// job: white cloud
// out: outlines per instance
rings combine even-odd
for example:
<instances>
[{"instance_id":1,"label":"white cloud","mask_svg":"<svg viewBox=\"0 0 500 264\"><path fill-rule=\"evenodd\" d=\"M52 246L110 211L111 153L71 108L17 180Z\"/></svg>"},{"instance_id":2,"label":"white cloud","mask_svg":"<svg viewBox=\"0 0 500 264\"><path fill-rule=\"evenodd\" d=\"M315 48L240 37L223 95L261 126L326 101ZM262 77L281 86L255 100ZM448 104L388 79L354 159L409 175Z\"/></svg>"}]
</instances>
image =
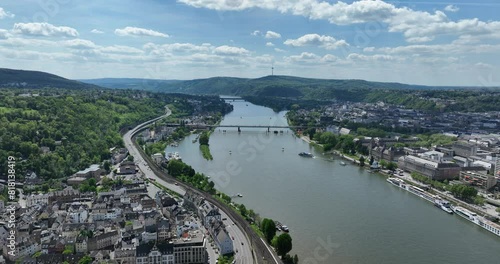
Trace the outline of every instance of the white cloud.
<instances>
[{"instance_id":1,"label":"white cloud","mask_svg":"<svg viewBox=\"0 0 500 264\"><path fill-rule=\"evenodd\" d=\"M152 43L146 43L143 48L153 54L158 54L156 55L165 54L169 54L173 52L176 53L185 53L202 52L206 52L204 53L211 52L215 48L209 43L204 43L200 45L197 45L189 43L176 43L159 45Z\"/></svg>"},{"instance_id":2,"label":"white cloud","mask_svg":"<svg viewBox=\"0 0 500 264\"><path fill-rule=\"evenodd\" d=\"M382 29L387 27L390 32L398 32L403 34L409 42L427 42L435 39L435 37L444 34L458 36L467 34L500 38L500 21L490 21L486 22L475 19L465 19L457 21L452 21L441 11L436 11L432 13L424 11L417 11L407 7L397 7L393 4L378 0L364 0L347 3L340 1L334 3L318 0L304 0L300 1L294 0L270 1L264 0L248 1L250 0L230 1L208 0L180 0L178 1L198 8L205 8L217 10L243 10L253 8L258 8L277 11L283 13L298 15L317 20L327 20L331 23L341 25L372 22L374 27ZM447 10L457 10L456 6L448 6Z\"/></svg>"},{"instance_id":3,"label":"white cloud","mask_svg":"<svg viewBox=\"0 0 500 264\"><path fill-rule=\"evenodd\" d=\"M258 30L256 30L252 32L251 35L256 36L262 35L260 34L262 33Z\"/></svg>"},{"instance_id":4,"label":"white cloud","mask_svg":"<svg viewBox=\"0 0 500 264\"><path fill-rule=\"evenodd\" d=\"M268 42L267 41L266 46L271 47L275 46L272 42Z\"/></svg>"},{"instance_id":5,"label":"white cloud","mask_svg":"<svg viewBox=\"0 0 500 264\"><path fill-rule=\"evenodd\" d=\"M326 63L335 62L339 61L339 58L335 56L330 54L328 54L324 55L321 59L321 61Z\"/></svg>"},{"instance_id":6,"label":"white cloud","mask_svg":"<svg viewBox=\"0 0 500 264\"><path fill-rule=\"evenodd\" d=\"M277 52L284 53L282 52L287 52L285 50L278 48L273 49Z\"/></svg>"},{"instance_id":7,"label":"white cloud","mask_svg":"<svg viewBox=\"0 0 500 264\"><path fill-rule=\"evenodd\" d=\"M110 46L102 47L98 50L105 53L127 54L141 54L145 53L141 50L133 47L128 46L116 45L112 45L114 46Z\"/></svg>"},{"instance_id":8,"label":"white cloud","mask_svg":"<svg viewBox=\"0 0 500 264\"><path fill-rule=\"evenodd\" d=\"M481 62L477 62L479 63L475 63L474 66L479 69L485 70L489 70L494 69L494 66L490 64Z\"/></svg>"},{"instance_id":9,"label":"white cloud","mask_svg":"<svg viewBox=\"0 0 500 264\"><path fill-rule=\"evenodd\" d=\"M20 48L18 47L36 47L34 48L42 47L46 48L47 47L53 47L58 46L58 42L44 39L29 39L14 37L10 37L6 39L0 39L0 46Z\"/></svg>"},{"instance_id":10,"label":"white cloud","mask_svg":"<svg viewBox=\"0 0 500 264\"><path fill-rule=\"evenodd\" d=\"M281 38L281 34L280 34L276 32L271 31L267 31L265 35L265 38L269 39L280 38Z\"/></svg>"},{"instance_id":11,"label":"white cloud","mask_svg":"<svg viewBox=\"0 0 500 264\"><path fill-rule=\"evenodd\" d=\"M8 30L2 29L0 29L0 39L6 39L10 37L11 35Z\"/></svg>"},{"instance_id":12,"label":"white cloud","mask_svg":"<svg viewBox=\"0 0 500 264\"><path fill-rule=\"evenodd\" d=\"M313 63L318 62L321 57L313 53L307 52L303 52L299 55L292 55L284 58L285 61L290 62Z\"/></svg>"},{"instance_id":13,"label":"white cloud","mask_svg":"<svg viewBox=\"0 0 500 264\"><path fill-rule=\"evenodd\" d=\"M93 49L97 47L92 41L81 39L75 39L71 40L68 40L63 42L63 44L67 47L74 49Z\"/></svg>"},{"instance_id":14,"label":"white cloud","mask_svg":"<svg viewBox=\"0 0 500 264\"><path fill-rule=\"evenodd\" d=\"M330 36L314 34L307 34L296 39L287 39L283 44L296 47L309 46L316 46L330 50L345 46L350 46L345 40L337 40Z\"/></svg>"},{"instance_id":15,"label":"white cloud","mask_svg":"<svg viewBox=\"0 0 500 264\"><path fill-rule=\"evenodd\" d=\"M0 6L0 19L7 18L13 18L15 15L11 13L6 11L2 8Z\"/></svg>"},{"instance_id":16,"label":"white cloud","mask_svg":"<svg viewBox=\"0 0 500 264\"><path fill-rule=\"evenodd\" d=\"M105 32L97 29L93 29L89 32L96 34L102 34Z\"/></svg>"},{"instance_id":17,"label":"white cloud","mask_svg":"<svg viewBox=\"0 0 500 264\"><path fill-rule=\"evenodd\" d=\"M402 58L397 57L389 55L382 54L368 55L359 54L355 53L352 53L348 55L346 59L349 61L353 61L355 62L362 61L366 62L371 61L371 62L378 61L392 61L401 60Z\"/></svg>"},{"instance_id":18,"label":"white cloud","mask_svg":"<svg viewBox=\"0 0 500 264\"><path fill-rule=\"evenodd\" d=\"M168 35L160 32L148 29L141 28L135 27L126 27L122 29L116 29L114 33L119 36L142 36L161 37L165 38L169 37Z\"/></svg>"},{"instance_id":19,"label":"white cloud","mask_svg":"<svg viewBox=\"0 0 500 264\"><path fill-rule=\"evenodd\" d=\"M371 52L375 51L375 47L365 47L363 50L363 52Z\"/></svg>"},{"instance_id":20,"label":"white cloud","mask_svg":"<svg viewBox=\"0 0 500 264\"><path fill-rule=\"evenodd\" d=\"M47 23L15 23L12 32L18 34L38 36L57 36L72 37L76 37L79 35L76 29L70 27L62 26L55 26L51 24Z\"/></svg>"},{"instance_id":21,"label":"white cloud","mask_svg":"<svg viewBox=\"0 0 500 264\"><path fill-rule=\"evenodd\" d=\"M426 57L438 56L454 54L462 56L465 54L486 54L490 53L494 54L500 52L500 45L498 44L494 45L490 44L471 44L466 45L459 43L454 43L448 44L441 44L429 45L419 44L403 46L393 47L386 47L377 49L377 51L387 54L396 54L417 55L428 56Z\"/></svg>"},{"instance_id":22,"label":"white cloud","mask_svg":"<svg viewBox=\"0 0 500 264\"><path fill-rule=\"evenodd\" d=\"M232 56L238 56L245 55L249 54L249 51L243 48L231 46L223 45L224 46L220 46L214 49L213 53L219 55Z\"/></svg>"},{"instance_id":23,"label":"white cloud","mask_svg":"<svg viewBox=\"0 0 500 264\"><path fill-rule=\"evenodd\" d=\"M452 5L447 5L444 10L450 12L458 12L460 10L459 7Z\"/></svg>"},{"instance_id":24,"label":"white cloud","mask_svg":"<svg viewBox=\"0 0 500 264\"><path fill-rule=\"evenodd\" d=\"M303 52L299 55L292 55L287 57L283 57L285 62L294 63L298 63L308 65L330 64L335 62L340 62L340 59L335 56L331 54L327 54L323 56L322 57L313 53L307 52Z\"/></svg>"}]
</instances>

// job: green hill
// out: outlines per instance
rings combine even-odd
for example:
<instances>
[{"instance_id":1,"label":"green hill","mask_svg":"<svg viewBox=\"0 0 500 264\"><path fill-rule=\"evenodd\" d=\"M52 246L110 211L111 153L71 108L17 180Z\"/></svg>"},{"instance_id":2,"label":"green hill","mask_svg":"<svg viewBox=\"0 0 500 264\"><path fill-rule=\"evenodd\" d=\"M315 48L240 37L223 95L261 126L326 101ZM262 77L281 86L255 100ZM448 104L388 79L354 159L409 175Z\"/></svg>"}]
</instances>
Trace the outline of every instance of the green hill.
<instances>
[{"instance_id":1,"label":"green hill","mask_svg":"<svg viewBox=\"0 0 500 264\"><path fill-rule=\"evenodd\" d=\"M53 74L37 71L31 71L0 68L0 87L9 88L44 88L48 87L55 88L82 89L94 88L98 88L97 86L73 80L66 79L62 77Z\"/></svg>"},{"instance_id":2,"label":"green hill","mask_svg":"<svg viewBox=\"0 0 500 264\"><path fill-rule=\"evenodd\" d=\"M478 90L487 88L471 87L431 86L416 85L386 82L376 82L360 80L322 79L305 78L290 76L278 76L274 75L253 79L245 78L223 77L218 77L180 81L176 80L121 79L115 79L111 78L103 79L83 80L81 81L109 88L137 89L172 93L232 95L241 96L267 96L289 98L312 99L356 99L360 100L360 91L365 92L375 90L423 91L464 90Z\"/></svg>"}]
</instances>

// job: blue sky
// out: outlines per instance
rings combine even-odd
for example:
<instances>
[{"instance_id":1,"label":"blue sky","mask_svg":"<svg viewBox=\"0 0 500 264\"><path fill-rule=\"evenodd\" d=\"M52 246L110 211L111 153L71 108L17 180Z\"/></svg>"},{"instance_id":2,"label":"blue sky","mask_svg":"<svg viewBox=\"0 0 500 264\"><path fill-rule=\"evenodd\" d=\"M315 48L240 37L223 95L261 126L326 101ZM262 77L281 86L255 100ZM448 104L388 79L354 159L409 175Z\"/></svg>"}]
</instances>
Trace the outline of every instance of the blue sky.
<instances>
[{"instance_id":1,"label":"blue sky","mask_svg":"<svg viewBox=\"0 0 500 264\"><path fill-rule=\"evenodd\" d=\"M387 1L378 0L356 1L284 0L136 0L79 1L73 0L23 1L0 1L0 67L45 71L73 79L115 77L170 79L190 79L223 76L258 78L270 74L273 65L275 74L331 79L359 79L433 85L500 86L499 66L500 58L500 3L495 0L461 1Z\"/></svg>"}]
</instances>

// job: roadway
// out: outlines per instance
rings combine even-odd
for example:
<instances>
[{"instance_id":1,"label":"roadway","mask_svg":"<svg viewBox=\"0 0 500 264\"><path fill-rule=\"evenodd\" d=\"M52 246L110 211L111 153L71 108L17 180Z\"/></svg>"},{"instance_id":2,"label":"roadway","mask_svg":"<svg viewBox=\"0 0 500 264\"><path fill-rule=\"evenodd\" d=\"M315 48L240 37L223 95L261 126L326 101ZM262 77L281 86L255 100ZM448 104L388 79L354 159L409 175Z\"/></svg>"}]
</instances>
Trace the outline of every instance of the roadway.
<instances>
[{"instance_id":1,"label":"roadway","mask_svg":"<svg viewBox=\"0 0 500 264\"><path fill-rule=\"evenodd\" d=\"M231 219L229 232L231 236L234 236L234 250L238 249L238 253L235 254L235 263L273 263L282 264L281 260L277 258L275 252L269 249L265 242L253 231L248 222L231 208L225 204L214 198L209 194L191 187L169 175L160 169L148 159L145 158L145 154L141 151L133 140L133 137L146 126L154 122L171 114L171 110L167 108L165 115L159 117L145 122L137 126L124 134L123 138L125 145L128 150L130 155L134 156L134 161L147 178L153 179L160 184L177 193L183 195L189 190L201 196L219 208L223 218Z\"/></svg>"},{"instance_id":2,"label":"roadway","mask_svg":"<svg viewBox=\"0 0 500 264\"><path fill-rule=\"evenodd\" d=\"M225 212L221 211L221 215L222 219L227 219L223 221L229 234L233 240L233 248L235 253L234 257L235 263L239 264L248 263L253 263L252 254L250 248L249 243L245 235L236 225L229 217Z\"/></svg>"}]
</instances>

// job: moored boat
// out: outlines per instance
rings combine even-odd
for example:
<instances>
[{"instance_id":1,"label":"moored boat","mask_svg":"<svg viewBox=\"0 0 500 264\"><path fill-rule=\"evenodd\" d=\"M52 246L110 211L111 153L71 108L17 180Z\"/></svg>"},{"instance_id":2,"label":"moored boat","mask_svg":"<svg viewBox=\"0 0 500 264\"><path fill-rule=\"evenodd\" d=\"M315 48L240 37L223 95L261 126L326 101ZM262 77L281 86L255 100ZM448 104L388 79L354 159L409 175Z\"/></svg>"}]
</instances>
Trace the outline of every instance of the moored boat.
<instances>
[{"instance_id":1,"label":"moored boat","mask_svg":"<svg viewBox=\"0 0 500 264\"><path fill-rule=\"evenodd\" d=\"M452 208L455 213L465 219L479 226L496 235L500 237L500 225L499 225L488 220L482 217L477 215L477 214L466 209L462 207L457 206Z\"/></svg>"},{"instance_id":2,"label":"moored boat","mask_svg":"<svg viewBox=\"0 0 500 264\"><path fill-rule=\"evenodd\" d=\"M298 155L302 157L313 157L313 154L308 152L300 152Z\"/></svg>"},{"instance_id":3,"label":"moored boat","mask_svg":"<svg viewBox=\"0 0 500 264\"><path fill-rule=\"evenodd\" d=\"M434 204L437 207L446 212L450 214L453 214L453 209L452 211L451 206L449 202L443 199L440 199L439 195L438 197L437 195Z\"/></svg>"}]
</instances>

